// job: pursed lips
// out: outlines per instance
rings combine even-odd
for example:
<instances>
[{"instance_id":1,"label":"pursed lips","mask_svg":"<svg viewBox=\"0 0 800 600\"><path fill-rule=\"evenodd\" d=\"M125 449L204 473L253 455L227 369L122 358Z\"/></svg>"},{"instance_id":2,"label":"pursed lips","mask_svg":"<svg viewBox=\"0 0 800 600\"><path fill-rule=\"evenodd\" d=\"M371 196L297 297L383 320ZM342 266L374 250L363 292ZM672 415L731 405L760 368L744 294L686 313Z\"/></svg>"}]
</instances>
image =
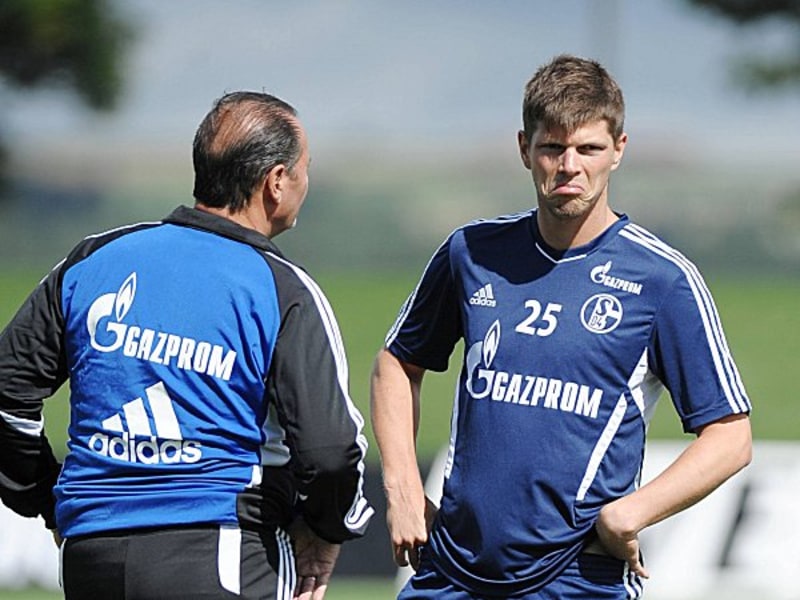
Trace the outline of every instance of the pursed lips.
<instances>
[{"instance_id":1,"label":"pursed lips","mask_svg":"<svg viewBox=\"0 0 800 600\"><path fill-rule=\"evenodd\" d=\"M580 184L574 181L567 181L565 182L556 183L553 188L552 193L559 195L575 195L580 194L584 192L584 187Z\"/></svg>"}]
</instances>

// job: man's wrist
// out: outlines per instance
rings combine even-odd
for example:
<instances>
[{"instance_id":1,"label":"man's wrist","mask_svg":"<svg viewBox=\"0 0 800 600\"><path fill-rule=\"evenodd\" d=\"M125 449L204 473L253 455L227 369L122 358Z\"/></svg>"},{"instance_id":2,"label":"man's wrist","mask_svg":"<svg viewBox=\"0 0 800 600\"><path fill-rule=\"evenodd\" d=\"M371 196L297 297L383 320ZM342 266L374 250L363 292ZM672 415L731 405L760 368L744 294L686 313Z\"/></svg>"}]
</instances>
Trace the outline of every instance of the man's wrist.
<instances>
[{"instance_id":1,"label":"man's wrist","mask_svg":"<svg viewBox=\"0 0 800 600\"><path fill-rule=\"evenodd\" d=\"M630 539L635 538L644 527L637 518L637 512L635 509L635 503L631 501L630 496L626 496L618 499L604 506L601 510L599 519L604 527L616 536L626 539Z\"/></svg>"}]
</instances>

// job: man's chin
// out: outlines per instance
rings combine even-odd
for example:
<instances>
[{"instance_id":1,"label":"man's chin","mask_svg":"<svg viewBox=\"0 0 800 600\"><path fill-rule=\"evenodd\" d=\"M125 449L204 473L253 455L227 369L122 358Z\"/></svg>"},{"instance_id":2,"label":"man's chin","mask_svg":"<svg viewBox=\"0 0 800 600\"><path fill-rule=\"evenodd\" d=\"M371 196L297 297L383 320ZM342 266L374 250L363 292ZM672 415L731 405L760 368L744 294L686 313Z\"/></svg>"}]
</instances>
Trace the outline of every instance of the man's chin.
<instances>
[{"instance_id":1,"label":"man's chin","mask_svg":"<svg viewBox=\"0 0 800 600\"><path fill-rule=\"evenodd\" d=\"M581 217L587 213L592 207L576 196L552 196L543 203L549 213L560 220L569 220Z\"/></svg>"}]
</instances>

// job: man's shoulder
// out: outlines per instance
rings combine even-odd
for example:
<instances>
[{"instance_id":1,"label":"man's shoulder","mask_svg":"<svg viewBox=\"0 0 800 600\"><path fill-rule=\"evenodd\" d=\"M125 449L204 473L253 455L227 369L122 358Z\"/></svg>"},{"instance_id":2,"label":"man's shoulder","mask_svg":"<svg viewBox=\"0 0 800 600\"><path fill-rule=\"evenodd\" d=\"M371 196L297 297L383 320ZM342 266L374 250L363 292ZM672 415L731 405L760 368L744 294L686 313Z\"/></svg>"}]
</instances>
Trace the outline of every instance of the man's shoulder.
<instances>
[{"instance_id":1,"label":"man's shoulder","mask_svg":"<svg viewBox=\"0 0 800 600\"><path fill-rule=\"evenodd\" d=\"M697 271L696 265L681 251L665 239L642 226L632 222L628 222L619 230L619 238L624 242L623 247L625 252L635 256L640 260L646 263L649 269L657 268L665 272L675 275L692 271Z\"/></svg>"},{"instance_id":2,"label":"man's shoulder","mask_svg":"<svg viewBox=\"0 0 800 600\"><path fill-rule=\"evenodd\" d=\"M327 305L327 299L320 285L314 277L303 267L279 252L263 251L262 253L272 273L278 295L286 301L291 299L292 303L302 299L316 304L323 303Z\"/></svg>"},{"instance_id":3,"label":"man's shoulder","mask_svg":"<svg viewBox=\"0 0 800 600\"><path fill-rule=\"evenodd\" d=\"M452 232L449 238L450 243L475 245L483 242L491 244L496 241L506 245L513 236L513 232L517 231L526 236L530 234L530 222L532 218L532 212L524 212L501 215L490 218L479 218L465 223Z\"/></svg>"},{"instance_id":4,"label":"man's shoulder","mask_svg":"<svg viewBox=\"0 0 800 600\"><path fill-rule=\"evenodd\" d=\"M143 221L124 225L100 232L88 235L74 246L63 262L67 266L80 261L106 245L119 239L138 232L144 230L163 225L163 221Z\"/></svg>"},{"instance_id":5,"label":"man's shoulder","mask_svg":"<svg viewBox=\"0 0 800 600\"><path fill-rule=\"evenodd\" d=\"M523 212L511 213L499 215L489 218L477 218L462 225L457 231L485 230L486 231L523 225L533 219L533 211L525 211Z\"/></svg>"}]
</instances>

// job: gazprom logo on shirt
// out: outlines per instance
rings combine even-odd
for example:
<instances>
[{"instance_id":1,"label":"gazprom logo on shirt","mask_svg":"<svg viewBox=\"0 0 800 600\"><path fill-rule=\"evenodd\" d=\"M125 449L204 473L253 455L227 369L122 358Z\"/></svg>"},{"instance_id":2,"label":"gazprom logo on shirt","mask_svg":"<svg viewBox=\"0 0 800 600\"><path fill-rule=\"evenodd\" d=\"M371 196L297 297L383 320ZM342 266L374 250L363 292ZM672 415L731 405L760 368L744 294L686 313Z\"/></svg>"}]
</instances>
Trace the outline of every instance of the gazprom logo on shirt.
<instances>
[{"instance_id":1,"label":"gazprom logo on shirt","mask_svg":"<svg viewBox=\"0 0 800 600\"><path fill-rule=\"evenodd\" d=\"M590 279L594 282L613 289L616 289L632 293L636 295L640 295L643 287L641 283L634 282L616 277L610 275L612 264L610 260L604 264L593 268L590 273Z\"/></svg>"},{"instance_id":2,"label":"gazprom logo on shirt","mask_svg":"<svg viewBox=\"0 0 800 600\"><path fill-rule=\"evenodd\" d=\"M87 325L91 344L94 349L104 353L120 351L128 357L205 374L228 381L231 376L237 352L212 343L157 330L122 323L135 301L137 281L136 273L132 272L125 280L117 292L100 295L93 303L88 310Z\"/></svg>"},{"instance_id":3,"label":"gazprom logo on shirt","mask_svg":"<svg viewBox=\"0 0 800 600\"><path fill-rule=\"evenodd\" d=\"M500 320L495 320L486 333L483 340L473 344L467 353L466 360L466 390L474 400L488 399L500 403L559 410L565 412L591 418L597 418L603 393L601 389L570 381L527 374L513 373L491 368L500 346L501 336Z\"/></svg>"}]
</instances>

